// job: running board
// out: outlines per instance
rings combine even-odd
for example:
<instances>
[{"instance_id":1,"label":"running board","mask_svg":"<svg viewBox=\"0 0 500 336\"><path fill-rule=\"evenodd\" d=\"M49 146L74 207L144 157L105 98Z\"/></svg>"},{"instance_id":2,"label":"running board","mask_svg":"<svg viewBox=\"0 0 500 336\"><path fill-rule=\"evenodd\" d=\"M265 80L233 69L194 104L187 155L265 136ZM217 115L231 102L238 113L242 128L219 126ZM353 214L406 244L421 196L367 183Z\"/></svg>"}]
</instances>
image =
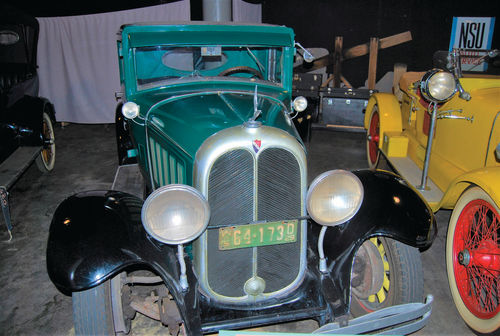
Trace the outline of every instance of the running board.
<instances>
[{"instance_id":1,"label":"running board","mask_svg":"<svg viewBox=\"0 0 500 336\"><path fill-rule=\"evenodd\" d=\"M420 194L427 202L434 211L438 210L437 206L443 198L444 194L431 179L429 176L427 179L427 188L424 190L418 189L421 183L422 171L409 157L388 157L388 161L394 170L401 176L417 189Z\"/></svg>"}]
</instances>

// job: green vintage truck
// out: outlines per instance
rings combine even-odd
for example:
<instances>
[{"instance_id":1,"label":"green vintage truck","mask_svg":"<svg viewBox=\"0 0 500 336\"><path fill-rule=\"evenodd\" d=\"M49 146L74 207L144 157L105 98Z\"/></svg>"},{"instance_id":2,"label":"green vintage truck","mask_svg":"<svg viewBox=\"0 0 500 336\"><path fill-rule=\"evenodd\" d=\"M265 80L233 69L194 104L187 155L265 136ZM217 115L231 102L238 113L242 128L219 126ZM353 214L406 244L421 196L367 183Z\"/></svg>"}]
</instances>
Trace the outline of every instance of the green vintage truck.
<instances>
[{"instance_id":1,"label":"green vintage truck","mask_svg":"<svg viewBox=\"0 0 500 336\"><path fill-rule=\"evenodd\" d=\"M171 334L199 335L225 329L240 329L295 320L316 319L322 327L333 321L345 321L349 313L357 316L397 304L423 301L423 281L419 251L430 246L436 234L434 216L426 203L399 177L390 173L365 170L351 172L340 170L324 172L308 186L306 152L291 119L306 106L306 99L299 97L292 101L292 63L297 50L292 29L283 26L263 25L189 23L185 24L132 24L121 27L118 48L123 95L117 118L118 151L121 164L137 160L146 185L146 200L118 190L82 192L68 198L57 209L51 226L47 252L48 271L51 279L62 292L72 293L76 334L127 333L137 311L163 323Z\"/></svg>"}]
</instances>

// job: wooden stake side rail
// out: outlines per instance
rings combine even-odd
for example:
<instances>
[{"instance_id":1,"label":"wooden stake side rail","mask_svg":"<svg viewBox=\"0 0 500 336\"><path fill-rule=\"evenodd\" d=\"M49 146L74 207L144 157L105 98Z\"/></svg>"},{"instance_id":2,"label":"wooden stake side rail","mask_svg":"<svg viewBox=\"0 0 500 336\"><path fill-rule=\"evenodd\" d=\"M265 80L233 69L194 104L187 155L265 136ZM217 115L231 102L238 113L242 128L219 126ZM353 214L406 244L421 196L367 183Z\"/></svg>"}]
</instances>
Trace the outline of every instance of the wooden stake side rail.
<instances>
[{"instance_id":1,"label":"wooden stake side rail","mask_svg":"<svg viewBox=\"0 0 500 336\"><path fill-rule=\"evenodd\" d=\"M342 53L343 39L342 37L337 36L335 40L335 45L334 52L325 56L315 59L312 65L306 64L297 65L294 69L294 73L304 73L319 69L330 65L334 65L334 74L327 80L329 81L334 80L334 87L340 87L340 81L347 82L347 80L343 79L341 72L341 62L345 60L366 55L369 54L368 88L369 89L374 89L375 87L378 50L387 48L413 40L410 30L405 32L380 39L374 37L367 43L355 46L348 49Z\"/></svg>"}]
</instances>

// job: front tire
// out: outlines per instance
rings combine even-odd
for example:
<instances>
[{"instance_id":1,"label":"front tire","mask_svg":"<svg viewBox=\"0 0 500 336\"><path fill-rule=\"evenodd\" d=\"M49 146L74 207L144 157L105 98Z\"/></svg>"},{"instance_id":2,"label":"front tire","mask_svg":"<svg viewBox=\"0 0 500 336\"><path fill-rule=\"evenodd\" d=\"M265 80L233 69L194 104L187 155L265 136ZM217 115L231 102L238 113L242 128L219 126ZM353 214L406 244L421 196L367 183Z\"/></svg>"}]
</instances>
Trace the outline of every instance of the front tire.
<instances>
[{"instance_id":1,"label":"front tire","mask_svg":"<svg viewBox=\"0 0 500 336\"><path fill-rule=\"evenodd\" d=\"M72 294L73 308L73 316L76 335L115 335L115 332L111 305L110 282L107 281L96 287L80 292L75 292Z\"/></svg>"},{"instance_id":2,"label":"front tire","mask_svg":"<svg viewBox=\"0 0 500 336\"><path fill-rule=\"evenodd\" d=\"M130 323L131 317L125 319L122 303L122 277L126 275L123 273L91 289L72 293L73 309L73 316L76 335L114 335L118 333L128 334L130 327Z\"/></svg>"},{"instance_id":3,"label":"front tire","mask_svg":"<svg viewBox=\"0 0 500 336\"><path fill-rule=\"evenodd\" d=\"M454 302L462 318L475 332L496 334L500 333L500 299L499 295L500 273L500 210L491 197L478 187L473 187L464 192L456 204L451 216L447 234L446 253L446 259L448 278L450 288Z\"/></svg>"},{"instance_id":4,"label":"front tire","mask_svg":"<svg viewBox=\"0 0 500 336\"><path fill-rule=\"evenodd\" d=\"M418 249L409 246L395 240L383 237L374 237L364 242L362 246L357 251L351 276L351 314L356 317L384 308L394 305L415 302L423 302L423 275L421 257Z\"/></svg>"}]
</instances>

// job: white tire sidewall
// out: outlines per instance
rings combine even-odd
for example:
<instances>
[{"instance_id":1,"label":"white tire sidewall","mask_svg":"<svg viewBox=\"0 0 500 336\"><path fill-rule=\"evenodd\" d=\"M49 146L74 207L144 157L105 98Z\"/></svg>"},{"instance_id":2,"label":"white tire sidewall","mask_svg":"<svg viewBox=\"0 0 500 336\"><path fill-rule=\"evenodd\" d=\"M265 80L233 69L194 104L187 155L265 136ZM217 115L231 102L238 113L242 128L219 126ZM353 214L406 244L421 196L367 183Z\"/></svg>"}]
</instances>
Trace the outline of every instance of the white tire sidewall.
<instances>
[{"instance_id":1,"label":"white tire sidewall","mask_svg":"<svg viewBox=\"0 0 500 336\"><path fill-rule=\"evenodd\" d=\"M481 333L490 333L500 328L500 313L490 319L481 319L472 314L466 306L461 297L456 284L453 267L453 243L454 235L458 219L466 205L473 200L481 199L487 202L495 208L498 213L500 213L500 211L498 207L488 194L478 187L473 187L464 192L459 199L453 210L448 227L446 246L446 265L450 290L457 309L464 320L471 328Z\"/></svg>"}]
</instances>

